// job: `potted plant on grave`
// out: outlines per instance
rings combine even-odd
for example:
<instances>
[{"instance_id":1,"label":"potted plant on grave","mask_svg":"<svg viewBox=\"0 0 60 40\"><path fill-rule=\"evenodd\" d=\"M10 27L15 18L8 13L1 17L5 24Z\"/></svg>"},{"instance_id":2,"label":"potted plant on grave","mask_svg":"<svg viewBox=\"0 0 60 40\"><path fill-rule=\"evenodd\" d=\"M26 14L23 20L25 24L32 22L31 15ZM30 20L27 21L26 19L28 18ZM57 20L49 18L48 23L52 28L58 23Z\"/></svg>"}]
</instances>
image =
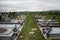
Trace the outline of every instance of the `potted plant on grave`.
<instances>
[{"instance_id":1,"label":"potted plant on grave","mask_svg":"<svg viewBox=\"0 0 60 40\"><path fill-rule=\"evenodd\" d=\"M16 38L18 34L17 29L15 26L13 30L14 31L14 35Z\"/></svg>"},{"instance_id":2,"label":"potted plant on grave","mask_svg":"<svg viewBox=\"0 0 60 40\"><path fill-rule=\"evenodd\" d=\"M15 26L13 30L15 32L17 32L17 28Z\"/></svg>"}]
</instances>

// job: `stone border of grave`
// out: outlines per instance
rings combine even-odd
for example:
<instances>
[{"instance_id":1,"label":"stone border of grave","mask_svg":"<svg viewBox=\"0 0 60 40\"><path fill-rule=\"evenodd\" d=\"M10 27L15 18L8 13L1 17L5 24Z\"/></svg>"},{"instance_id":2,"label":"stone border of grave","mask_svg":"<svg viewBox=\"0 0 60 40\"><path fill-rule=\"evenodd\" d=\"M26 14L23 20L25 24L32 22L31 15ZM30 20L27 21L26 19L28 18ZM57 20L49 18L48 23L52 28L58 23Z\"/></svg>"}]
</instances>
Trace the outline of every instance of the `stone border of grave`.
<instances>
[{"instance_id":1,"label":"stone border of grave","mask_svg":"<svg viewBox=\"0 0 60 40\"><path fill-rule=\"evenodd\" d=\"M25 23L24 21L23 26L21 26L21 29L17 36L14 40L18 40L17 39L20 33L21 32L23 27L24 27Z\"/></svg>"},{"instance_id":2,"label":"stone border of grave","mask_svg":"<svg viewBox=\"0 0 60 40\"><path fill-rule=\"evenodd\" d=\"M43 33L42 29L38 23L37 24L38 26L41 31L42 34L46 40L56 39L60 39L60 37L56 38L58 37L53 37L47 38L45 34Z\"/></svg>"}]
</instances>

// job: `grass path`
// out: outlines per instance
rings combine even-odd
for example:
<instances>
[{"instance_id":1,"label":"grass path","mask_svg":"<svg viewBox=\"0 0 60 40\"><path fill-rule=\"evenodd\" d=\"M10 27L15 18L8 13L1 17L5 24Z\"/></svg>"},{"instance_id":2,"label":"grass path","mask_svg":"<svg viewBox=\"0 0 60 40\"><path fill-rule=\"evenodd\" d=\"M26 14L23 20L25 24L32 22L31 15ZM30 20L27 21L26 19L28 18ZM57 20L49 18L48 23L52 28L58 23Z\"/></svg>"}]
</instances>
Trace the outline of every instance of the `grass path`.
<instances>
[{"instance_id":1,"label":"grass path","mask_svg":"<svg viewBox=\"0 0 60 40\"><path fill-rule=\"evenodd\" d=\"M45 40L43 36L40 31L40 29L39 29L34 17L32 15L28 15L26 19L26 21L25 25L22 30L17 40Z\"/></svg>"}]
</instances>

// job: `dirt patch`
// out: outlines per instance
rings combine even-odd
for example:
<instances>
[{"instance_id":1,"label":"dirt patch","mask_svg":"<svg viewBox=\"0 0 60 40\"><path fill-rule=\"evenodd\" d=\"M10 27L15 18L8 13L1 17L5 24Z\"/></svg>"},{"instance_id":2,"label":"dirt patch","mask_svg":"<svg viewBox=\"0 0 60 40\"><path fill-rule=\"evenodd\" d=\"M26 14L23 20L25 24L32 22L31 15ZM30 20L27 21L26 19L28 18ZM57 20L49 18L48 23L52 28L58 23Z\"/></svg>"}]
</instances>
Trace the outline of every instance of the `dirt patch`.
<instances>
[{"instance_id":1,"label":"dirt patch","mask_svg":"<svg viewBox=\"0 0 60 40\"><path fill-rule=\"evenodd\" d=\"M35 37L35 36L36 35L32 36Z\"/></svg>"},{"instance_id":2,"label":"dirt patch","mask_svg":"<svg viewBox=\"0 0 60 40\"><path fill-rule=\"evenodd\" d=\"M37 30L37 28L32 28L32 32L33 31Z\"/></svg>"},{"instance_id":3,"label":"dirt patch","mask_svg":"<svg viewBox=\"0 0 60 40\"><path fill-rule=\"evenodd\" d=\"M27 36L26 39L27 40L28 40Z\"/></svg>"},{"instance_id":4,"label":"dirt patch","mask_svg":"<svg viewBox=\"0 0 60 40\"><path fill-rule=\"evenodd\" d=\"M36 32L31 31L31 32L28 33L33 35L35 33Z\"/></svg>"},{"instance_id":5,"label":"dirt patch","mask_svg":"<svg viewBox=\"0 0 60 40\"><path fill-rule=\"evenodd\" d=\"M23 36L20 36L20 38L23 38Z\"/></svg>"}]
</instances>

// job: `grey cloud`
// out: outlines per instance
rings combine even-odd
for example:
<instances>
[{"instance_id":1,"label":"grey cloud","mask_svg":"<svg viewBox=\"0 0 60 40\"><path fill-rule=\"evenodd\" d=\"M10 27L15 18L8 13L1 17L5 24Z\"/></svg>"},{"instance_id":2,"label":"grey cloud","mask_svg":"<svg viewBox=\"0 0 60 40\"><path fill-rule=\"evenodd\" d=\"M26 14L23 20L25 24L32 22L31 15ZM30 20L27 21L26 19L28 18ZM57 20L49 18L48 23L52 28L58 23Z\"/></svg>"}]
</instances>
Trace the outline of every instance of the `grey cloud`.
<instances>
[{"instance_id":1,"label":"grey cloud","mask_svg":"<svg viewBox=\"0 0 60 40\"><path fill-rule=\"evenodd\" d=\"M60 11L60 0L0 0L0 12L3 11L42 11L46 10L59 9Z\"/></svg>"}]
</instances>

